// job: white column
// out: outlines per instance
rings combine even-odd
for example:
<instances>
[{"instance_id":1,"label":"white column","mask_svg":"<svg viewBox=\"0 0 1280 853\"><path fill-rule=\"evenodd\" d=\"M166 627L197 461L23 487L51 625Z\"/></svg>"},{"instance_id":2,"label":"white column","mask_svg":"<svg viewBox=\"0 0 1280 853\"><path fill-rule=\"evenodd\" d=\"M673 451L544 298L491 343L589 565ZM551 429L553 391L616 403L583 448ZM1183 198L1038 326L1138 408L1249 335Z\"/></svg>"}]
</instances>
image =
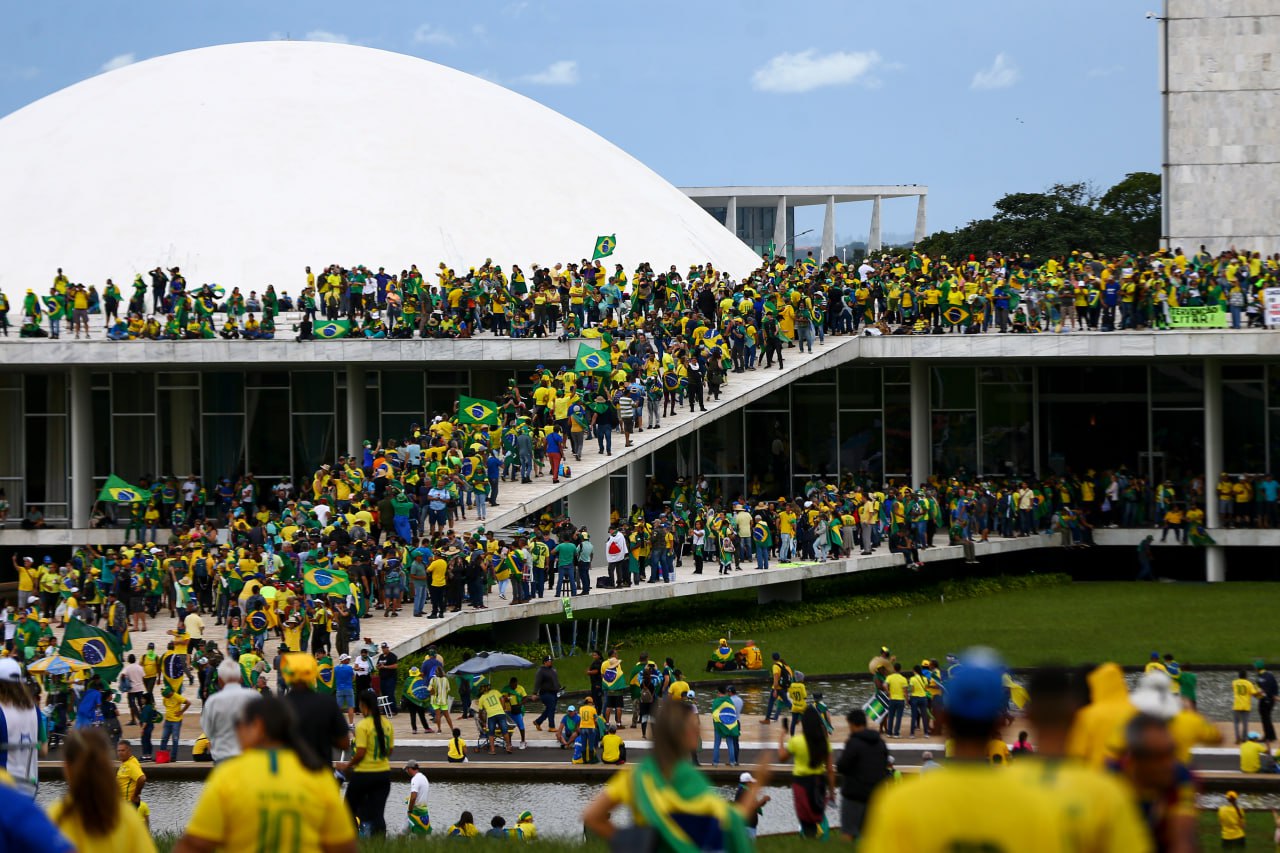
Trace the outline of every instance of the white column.
<instances>
[{"instance_id":1,"label":"white column","mask_svg":"<svg viewBox=\"0 0 1280 853\"><path fill-rule=\"evenodd\" d=\"M725 227L735 236L737 236L737 196L728 198L726 209Z\"/></svg>"},{"instance_id":2,"label":"white column","mask_svg":"<svg viewBox=\"0 0 1280 853\"><path fill-rule=\"evenodd\" d=\"M1222 403L1221 362L1211 358L1204 361L1204 423L1206 526L1212 531L1220 527L1220 521L1215 486L1224 467L1222 431ZM1225 552L1223 546L1208 546L1206 550L1206 581L1211 582L1225 581Z\"/></svg>"},{"instance_id":3,"label":"white column","mask_svg":"<svg viewBox=\"0 0 1280 853\"><path fill-rule=\"evenodd\" d=\"M626 469L627 477L627 505L624 511L624 515L630 512L632 507L643 503L647 495L647 481L648 459L643 458L629 464Z\"/></svg>"},{"instance_id":4,"label":"white column","mask_svg":"<svg viewBox=\"0 0 1280 853\"><path fill-rule=\"evenodd\" d=\"M773 239L775 256L784 255L790 258L790 252L787 245L787 213L786 196L780 196L776 208L774 235Z\"/></svg>"},{"instance_id":5,"label":"white column","mask_svg":"<svg viewBox=\"0 0 1280 853\"><path fill-rule=\"evenodd\" d=\"M882 199L879 195L873 198L873 208L869 235L867 245L867 252L871 253L880 251L882 247L881 226L881 207Z\"/></svg>"},{"instance_id":6,"label":"white column","mask_svg":"<svg viewBox=\"0 0 1280 853\"><path fill-rule=\"evenodd\" d=\"M918 198L917 211L913 243L919 244L927 236L927 195L920 195Z\"/></svg>"},{"instance_id":7,"label":"white column","mask_svg":"<svg viewBox=\"0 0 1280 853\"><path fill-rule=\"evenodd\" d=\"M931 469L931 449L930 380L928 365L922 361L916 360L910 364L910 399L911 487L917 488L928 479Z\"/></svg>"},{"instance_id":8,"label":"white column","mask_svg":"<svg viewBox=\"0 0 1280 853\"><path fill-rule=\"evenodd\" d=\"M594 550L593 565L602 566L606 563L604 549L608 538L610 519L610 491L608 478L604 477L571 493L568 498L568 516L575 527L586 527L595 546Z\"/></svg>"},{"instance_id":9,"label":"white column","mask_svg":"<svg viewBox=\"0 0 1280 853\"><path fill-rule=\"evenodd\" d=\"M826 203L821 246L819 262L824 262L835 253L835 196L829 196Z\"/></svg>"},{"instance_id":10,"label":"white column","mask_svg":"<svg viewBox=\"0 0 1280 853\"><path fill-rule=\"evenodd\" d=\"M347 409L346 413L347 433L347 452L357 458L357 464L363 457L363 441L367 438L366 409L367 401L366 380L366 371L363 367L351 365L347 367Z\"/></svg>"},{"instance_id":11,"label":"white column","mask_svg":"<svg viewBox=\"0 0 1280 853\"><path fill-rule=\"evenodd\" d=\"M70 425L71 484L69 513L72 529L88 529L94 501L93 475L92 404L89 366L75 366L70 369Z\"/></svg>"}]
</instances>

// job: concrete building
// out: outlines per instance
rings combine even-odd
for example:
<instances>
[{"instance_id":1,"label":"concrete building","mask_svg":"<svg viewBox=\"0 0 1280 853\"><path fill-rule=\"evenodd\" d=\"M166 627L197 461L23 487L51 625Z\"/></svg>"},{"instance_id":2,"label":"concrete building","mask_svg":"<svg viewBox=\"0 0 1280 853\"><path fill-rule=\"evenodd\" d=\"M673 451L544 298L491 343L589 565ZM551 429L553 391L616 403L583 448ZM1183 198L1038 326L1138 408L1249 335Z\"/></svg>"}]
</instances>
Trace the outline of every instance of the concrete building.
<instances>
[{"instance_id":1,"label":"concrete building","mask_svg":"<svg viewBox=\"0 0 1280 853\"><path fill-rule=\"evenodd\" d=\"M1182 246L1189 256L1203 244L1214 254L1233 246L1271 253L1280 242L1280 197L1272 189L1280 184L1280 4L1272 0L1167 0L1161 22L1161 87L1164 97L1164 190L1163 235L1166 246Z\"/></svg>"},{"instance_id":2,"label":"concrete building","mask_svg":"<svg viewBox=\"0 0 1280 853\"><path fill-rule=\"evenodd\" d=\"M779 255L793 256L796 238L794 212L797 207L823 205L825 210L819 257L821 262L835 253L836 228L836 205L854 202L872 202L866 248L872 252L882 249L881 206L884 199L917 198L914 241L921 241L927 233L927 187L918 185L893 185L889 186L767 186L683 187L683 192L696 202L759 255L766 256L772 251Z\"/></svg>"},{"instance_id":3,"label":"concrete building","mask_svg":"<svg viewBox=\"0 0 1280 853\"><path fill-rule=\"evenodd\" d=\"M463 271L490 258L505 268L589 259L598 236L616 234L617 250L607 261L630 268L656 258L685 267L707 261L737 276L756 268L759 258L660 176L603 138L545 106L493 83L419 58L353 45L275 41L217 46L163 56L89 78L0 119L0 187L5 188L0 224L6 247L0 285L18 305L26 288L48 289L59 266L74 280L100 288L109 277L126 291L135 274L179 265L191 286L211 282L252 290L300 291L307 264L317 271L331 263L399 271L419 263L430 282L440 261Z\"/></svg>"}]
</instances>

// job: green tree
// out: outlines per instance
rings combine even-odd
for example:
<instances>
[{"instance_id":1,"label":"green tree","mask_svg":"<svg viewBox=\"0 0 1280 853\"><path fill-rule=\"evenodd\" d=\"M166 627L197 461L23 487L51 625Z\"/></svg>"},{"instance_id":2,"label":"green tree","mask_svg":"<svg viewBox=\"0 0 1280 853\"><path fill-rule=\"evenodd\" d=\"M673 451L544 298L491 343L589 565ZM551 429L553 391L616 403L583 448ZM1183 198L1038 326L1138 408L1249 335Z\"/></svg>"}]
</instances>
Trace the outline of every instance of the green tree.
<instances>
[{"instance_id":1,"label":"green tree","mask_svg":"<svg viewBox=\"0 0 1280 853\"><path fill-rule=\"evenodd\" d=\"M981 258L995 252L1030 256L1037 264L1049 257L1062 257L1075 250L1110 256L1130 252L1149 252L1157 248L1159 236L1160 177L1150 173L1133 173L1099 196L1085 183L1057 184L1040 193L1010 193L995 203L996 214L987 219L975 220L954 231L941 231L928 236L916 248L935 257L963 258L971 254Z\"/></svg>"}]
</instances>

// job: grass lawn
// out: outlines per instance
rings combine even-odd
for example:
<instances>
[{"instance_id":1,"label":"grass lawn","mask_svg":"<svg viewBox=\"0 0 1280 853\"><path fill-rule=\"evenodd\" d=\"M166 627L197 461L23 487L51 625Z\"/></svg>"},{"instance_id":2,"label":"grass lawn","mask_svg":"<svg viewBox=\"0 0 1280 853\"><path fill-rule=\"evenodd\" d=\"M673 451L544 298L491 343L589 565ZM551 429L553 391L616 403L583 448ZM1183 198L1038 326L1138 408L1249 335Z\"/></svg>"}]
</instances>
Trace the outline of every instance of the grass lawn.
<instances>
[{"instance_id":1,"label":"grass lawn","mask_svg":"<svg viewBox=\"0 0 1280 853\"><path fill-rule=\"evenodd\" d=\"M1275 595L1276 585L1259 583L1199 584L1076 583L1042 590L1004 593L946 603L937 602L750 635L768 653L775 650L808 675L861 672L880 645L889 645L902 661L915 662L924 657L939 658L978 643L999 649L1011 665L1024 666L1052 662L1074 664L1107 660L1128 664L1144 664L1152 650L1173 652L1182 663L1249 663L1256 657L1280 657L1272 632L1255 615ZM708 621L705 641L659 647L643 645L643 632L630 629L621 657L630 662L642 649L659 658L672 656L690 677L706 677L700 674L721 629ZM572 690L587 687L585 656L557 662L563 683Z\"/></svg>"}]
</instances>

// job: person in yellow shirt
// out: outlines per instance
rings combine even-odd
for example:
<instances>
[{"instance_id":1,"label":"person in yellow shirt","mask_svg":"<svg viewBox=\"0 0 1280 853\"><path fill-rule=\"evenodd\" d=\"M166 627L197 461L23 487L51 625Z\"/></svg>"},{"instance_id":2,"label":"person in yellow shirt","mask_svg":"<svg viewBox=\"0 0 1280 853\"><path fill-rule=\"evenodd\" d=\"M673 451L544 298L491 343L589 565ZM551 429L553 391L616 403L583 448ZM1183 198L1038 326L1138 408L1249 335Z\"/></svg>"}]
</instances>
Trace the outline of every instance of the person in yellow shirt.
<instances>
[{"instance_id":1,"label":"person in yellow shirt","mask_svg":"<svg viewBox=\"0 0 1280 853\"><path fill-rule=\"evenodd\" d=\"M320 850L326 853L356 853L355 828L328 764L319 759L300 738L292 712L284 701L274 697L263 697L246 704L237 731L242 753L217 765L205 783L184 834L175 847L175 853L207 853L214 850Z\"/></svg>"},{"instance_id":2,"label":"person in yellow shirt","mask_svg":"<svg viewBox=\"0 0 1280 853\"><path fill-rule=\"evenodd\" d=\"M122 850L155 853L155 845L144 821L138 811L138 801L116 797L110 789L112 775L109 742L102 729L89 727L72 730L68 735L63 747L64 772L67 780L67 794L49 809L49 818L79 853L111 853ZM77 803L94 802L96 809L77 808Z\"/></svg>"},{"instance_id":3,"label":"person in yellow shirt","mask_svg":"<svg viewBox=\"0 0 1280 853\"><path fill-rule=\"evenodd\" d=\"M394 730L390 721L383 716L377 702L377 695L371 690L364 690L357 699L363 719L356 725L353 756L350 761L336 763L335 768L346 775L348 783L346 801L352 815L373 835L386 835L386 826L384 816L386 800L390 792L390 759L394 746Z\"/></svg>"},{"instance_id":4,"label":"person in yellow shirt","mask_svg":"<svg viewBox=\"0 0 1280 853\"><path fill-rule=\"evenodd\" d=\"M1256 773L1263 772L1263 756L1269 757L1267 772L1271 772L1275 766L1274 758L1270 757L1266 744L1262 742L1260 732L1251 732L1245 742L1239 746L1239 765L1241 773Z\"/></svg>"},{"instance_id":5,"label":"person in yellow shirt","mask_svg":"<svg viewBox=\"0 0 1280 853\"><path fill-rule=\"evenodd\" d=\"M1063 808L1049 792L987 762L987 743L998 735L1007 704L1003 679L1003 666L988 653L977 652L965 656L950 678L938 716L953 741L955 759L907 784L881 786L871 801L859 849L863 853L947 853L958 850L1073 851L1063 818ZM920 820L922 804L927 804L928 820Z\"/></svg>"},{"instance_id":6,"label":"person in yellow shirt","mask_svg":"<svg viewBox=\"0 0 1280 853\"><path fill-rule=\"evenodd\" d=\"M1217 815L1220 828L1220 835L1223 849L1237 847L1242 849L1246 847L1246 819L1243 811L1239 806L1237 793L1229 790L1226 795L1227 802L1218 808Z\"/></svg>"},{"instance_id":7,"label":"person in yellow shirt","mask_svg":"<svg viewBox=\"0 0 1280 853\"><path fill-rule=\"evenodd\" d=\"M1233 728L1236 745L1241 744L1247 740L1249 732L1248 727L1254 698L1263 695L1253 682L1249 681L1244 669L1237 672L1237 678L1231 682L1233 700L1232 715Z\"/></svg>"},{"instance_id":8,"label":"person in yellow shirt","mask_svg":"<svg viewBox=\"0 0 1280 853\"><path fill-rule=\"evenodd\" d=\"M799 725L805 709L808 705L808 693L804 681L804 673L794 670L792 682L787 689L787 696L789 701L791 714L790 734L794 735L797 727Z\"/></svg>"},{"instance_id":9,"label":"person in yellow shirt","mask_svg":"<svg viewBox=\"0 0 1280 853\"><path fill-rule=\"evenodd\" d=\"M918 726L923 736L930 736L930 720L928 707L930 699L929 681L925 678L923 666L929 665L927 660L923 665L919 665L913 668L913 672L908 680L909 700L911 716L910 729L910 736L914 739Z\"/></svg>"},{"instance_id":10,"label":"person in yellow shirt","mask_svg":"<svg viewBox=\"0 0 1280 853\"><path fill-rule=\"evenodd\" d=\"M888 675L885 681L885 691L888 696L888 719L885 731L888 737L901 738L900 732L908 694L909 683L906 677L901 674L902 664L896 661L893 665L893 672Z\"/></svg>"},{"instance_id":11,"label":"person in yellow shirt","mask_svg":"<svg viewBox=\"0 0 1280 853\"><path fill-rule=\"evenodd\" d=\"M116 750L119 761L119 766L116 772L116 782L122 798L136 808L141 802L141 795L147 780L138 760L132 753L131 747L128 741L122 739L117 745Z\"/></svg>"}]
</instances>

